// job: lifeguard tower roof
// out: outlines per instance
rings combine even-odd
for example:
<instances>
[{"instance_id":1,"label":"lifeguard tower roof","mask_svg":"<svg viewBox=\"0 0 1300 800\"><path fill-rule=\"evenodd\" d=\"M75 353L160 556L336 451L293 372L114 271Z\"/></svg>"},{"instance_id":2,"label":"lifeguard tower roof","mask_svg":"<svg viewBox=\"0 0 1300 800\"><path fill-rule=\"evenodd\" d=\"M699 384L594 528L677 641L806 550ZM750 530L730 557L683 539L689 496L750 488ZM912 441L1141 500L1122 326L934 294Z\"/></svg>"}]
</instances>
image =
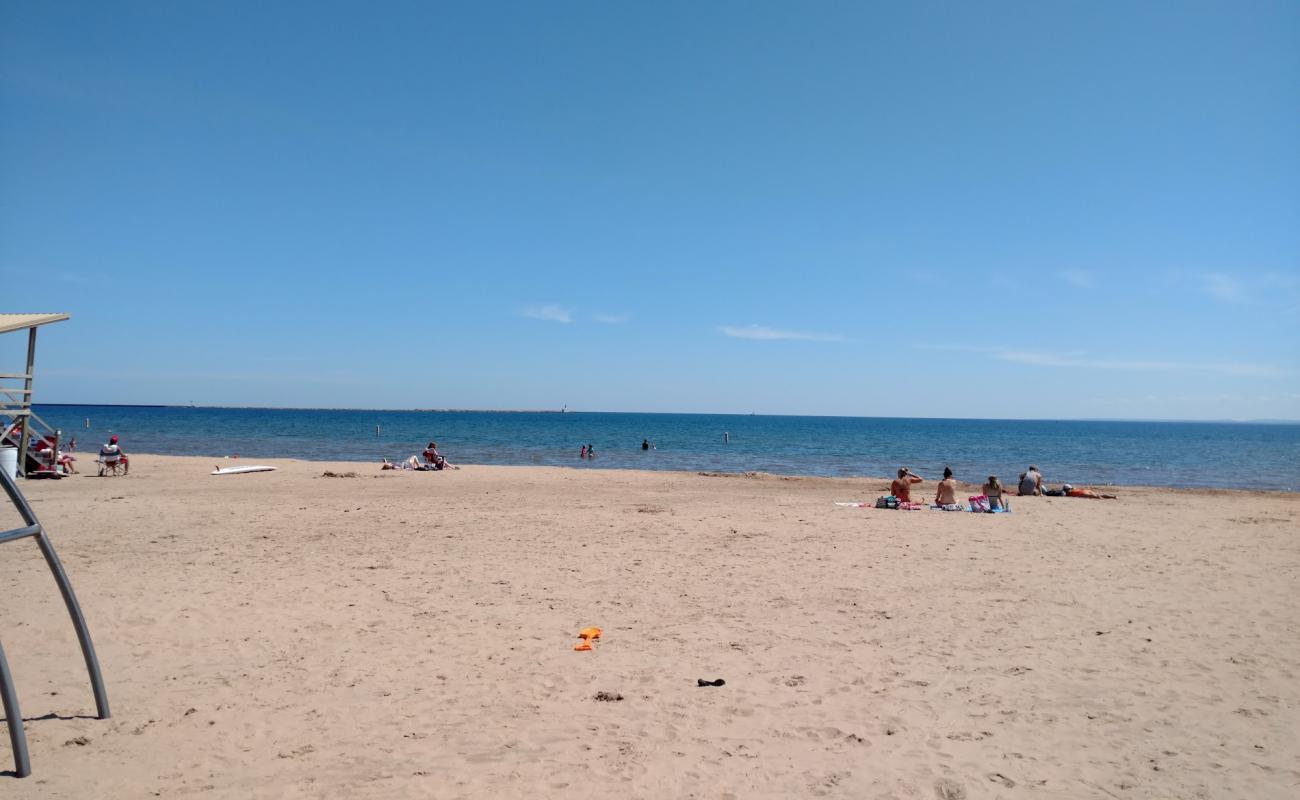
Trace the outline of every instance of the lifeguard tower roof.
<instances>
[{"instance_id":1,"label":"lifeguard tower roof","mask_svg":"<svg viewBox=\"0 0 1300 800\"><path fill-rule=\"evenodd\" d=\"M28 331L25 369L22 373L0 373L0 446L17 446L17 466L24 476L40 473L58 473L57 464L44 465L36 453L28 450L34 433L52 444L47 450L57 459L59 433L32 411L35 350L38 327L69 319L69 313L0 313L0 334L24 330ZM21 382L19 387L10 382Z\"/></svg>"},{"instance_id":2,"label":"lifeguard tower roof","mask_svg":"<svg viewBox=\"0 0 1300 800\"><path fill-rule=\"evenodd\" d=\"M70 319L70 314L66 313L0 313L0 333L5 333L23 329L32 328L47 324Z\"/></svg>"}]
</instances>

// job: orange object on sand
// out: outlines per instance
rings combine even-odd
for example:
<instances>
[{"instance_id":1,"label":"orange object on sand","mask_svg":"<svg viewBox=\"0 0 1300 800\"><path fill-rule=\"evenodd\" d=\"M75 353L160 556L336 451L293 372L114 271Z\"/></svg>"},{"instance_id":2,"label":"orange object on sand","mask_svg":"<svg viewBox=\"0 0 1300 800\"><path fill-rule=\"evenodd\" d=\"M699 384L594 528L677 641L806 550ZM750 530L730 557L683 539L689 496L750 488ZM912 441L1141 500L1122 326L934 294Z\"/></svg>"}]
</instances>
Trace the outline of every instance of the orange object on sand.
<instances>
[{"instance_id":1,"label":"orange object on sand","mask_svg":"<svg viewBox=\"0 0 1300 800\"><path fill-rule=\"evenodd\" d=\"M574 651L592 651L592 642L600 638L602 632L600 628L596 627L589 627L580 631L578 635L582 641L574 647Z\"/></svg>"}]
</instances>

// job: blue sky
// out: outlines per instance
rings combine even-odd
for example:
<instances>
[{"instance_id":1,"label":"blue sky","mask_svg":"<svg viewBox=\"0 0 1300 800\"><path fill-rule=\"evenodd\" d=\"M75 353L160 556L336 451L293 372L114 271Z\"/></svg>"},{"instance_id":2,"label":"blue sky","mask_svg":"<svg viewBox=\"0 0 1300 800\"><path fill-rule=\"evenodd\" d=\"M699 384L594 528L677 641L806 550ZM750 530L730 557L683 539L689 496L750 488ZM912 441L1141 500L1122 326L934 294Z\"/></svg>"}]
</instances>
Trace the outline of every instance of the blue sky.
<instances>
[{"instance_id":1,"label":"blue sky","mask_svg":"<svg viewBox=\"0 0 1300 800\"><path fill-rule=\"evenodd\" d=\"M0 272L12 289L5 310L68 310L74 317L40 334L38 401L361 407L479 407L977 417L1300 418L1300 5L1293 3L390 3L306 3L5 4L0 10ZM0 358L21 367L20 336L0 337Z\"/></svg>"}]
</instances>

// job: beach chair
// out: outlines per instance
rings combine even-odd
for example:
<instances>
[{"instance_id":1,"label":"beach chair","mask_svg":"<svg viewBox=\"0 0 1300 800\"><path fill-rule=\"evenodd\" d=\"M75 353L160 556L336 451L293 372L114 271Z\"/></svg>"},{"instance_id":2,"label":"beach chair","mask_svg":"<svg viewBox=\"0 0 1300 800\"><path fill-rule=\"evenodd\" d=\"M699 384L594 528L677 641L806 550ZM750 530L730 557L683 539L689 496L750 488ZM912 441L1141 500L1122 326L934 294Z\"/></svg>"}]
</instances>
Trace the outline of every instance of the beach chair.
<instances>
[{"instance_id":1,"label":"beach chair","mask_svg":"<svg viewBox=\"0 0 1300 800\"><path fill-rule=\"evenodd\" d=\"M97 461L98 467L98 474L100 477L109 476L118 476L124 474L125 470L125 466L122 462L122 455L119 453L109 455L101 454Z\"/></svg>"},{"instance_id":2,"label":"beach chair","mask_svg":"<svg viewBox=\"0 0 1300 800\"><path fill-rule=\"evenodd\" d=\"M60 591L78 637L90 680L99 719L110 718L110 711L99 665L83 614L63 567L47 534L14 480L6 471L0 469L0 484L24 523L23 527L0 532L0 544L27 538L35 538ZM31 772L27 743L16 690L2 646L0 646L0 697L11 742L16 778L27 777Z\"/></svg>"}]
</instances>

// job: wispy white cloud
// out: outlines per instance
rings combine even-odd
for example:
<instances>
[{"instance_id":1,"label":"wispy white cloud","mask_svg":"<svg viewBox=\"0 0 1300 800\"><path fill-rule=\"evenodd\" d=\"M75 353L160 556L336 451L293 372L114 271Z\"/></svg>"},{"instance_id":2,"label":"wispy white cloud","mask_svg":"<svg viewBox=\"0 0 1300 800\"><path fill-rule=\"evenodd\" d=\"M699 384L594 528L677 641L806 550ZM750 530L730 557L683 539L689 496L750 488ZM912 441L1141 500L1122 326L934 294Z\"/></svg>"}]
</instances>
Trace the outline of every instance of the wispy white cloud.
<instances>
[{"instance_id":1,"label":"wispy white cloud","mask_svg":"<svg viewBox=\"0 0 1300 800\"><path fill-rule=\"evenodd\" d=\"M559 306L555 305L545 305L523 309L522 315L529 318L562 323L572 323L572 315L570 311Z\"/></svg>"},{"instance_id":2,"label":"wispy white cloud","mask_svg":"<svg viewBox=\"0 0 1300 800\"><path fill-rule=\"evenodd\" d=\"M1094 272L1088 270L1076 269L1067 269L1060 272L1066 282L1078 288L1089 289L1095 288L1097 284L1096 276Z\"/></svg>"},{"instance_id":3,"label":"wispy white cloud","mask_svg":"<svg viewBox=\"0 0 1300 800\"><path fill-rule=\"evenodd\" d=\"M604 324L620 324L628 322L631 316L627 314L597 314L592 316L593 321Z\"/></svg>"},{"instance_id":4,"label":"wispy white cloud","mask_svg":"<svg viewBox=\"0 0 1300 800\"><path fill-rule=\"evenodd\" d=\"M921 349L954 351L980 354L994 360L1031 366L1142 372L1146 371L1165 372L1197 372L1239 377L1280 377L1290 375L1290 371L1272 365L1243 362L1186 362L1159 360L1095 357L1080 351L1068 352L1052 352L967 346L921 345Z\"/></svg>"},{"instance_id":5,"label":"wispy white cloud","mask_svg":"<svg viewBox=\"0 0 1300 800\"><path fill-rule=\"evenodd\" d=\"M843 341L844 337L838 334L782 330L758 325L747 326L722 326L718 329L728 337L753 340L766 340Z\"/></svg>"},{"instance_id":6,"label":"wispy white cloud","mask_svg":"<svg viewBox=\"0 0 1300 800\"><path fill-rule=\"evenodd\" d=\"M107 285L107 281L103 276L59 269L43 266L25 269L21 269L15 266L0 267L0 276L18 279L25 279L34 274L39 274L44 279L64 284L85 287L95 287Z\"/></svg>"},{"instance_id":7,"label":"wispy white cloud","mask_svg":"<svg viewBox=\"0 0 1300 800\"><path fill-rule=\"evenodd\" d=\"M1201 288L1204 293L1217 300L1229 303L1243 303L1249 299L1245 284L1235 276L1225 273L1209 273L1201 276Z\"/></svg>"},{"instance_id":8,"label":"wispy white cloud","mask_svg":"<svg viewBox=\"0 0 1300 800\"><path fill-rule=\"evenodd\" d=\"M372 385L371 379L342 370L304 372L208 371L186 371L71 369L51 369L42 371L43 376L90 379L109 382L158 381L173 383L178 381L207 382L232 382L273 385L298 385L306 383L361 386Z\"/></svg>"}]
</instances>

